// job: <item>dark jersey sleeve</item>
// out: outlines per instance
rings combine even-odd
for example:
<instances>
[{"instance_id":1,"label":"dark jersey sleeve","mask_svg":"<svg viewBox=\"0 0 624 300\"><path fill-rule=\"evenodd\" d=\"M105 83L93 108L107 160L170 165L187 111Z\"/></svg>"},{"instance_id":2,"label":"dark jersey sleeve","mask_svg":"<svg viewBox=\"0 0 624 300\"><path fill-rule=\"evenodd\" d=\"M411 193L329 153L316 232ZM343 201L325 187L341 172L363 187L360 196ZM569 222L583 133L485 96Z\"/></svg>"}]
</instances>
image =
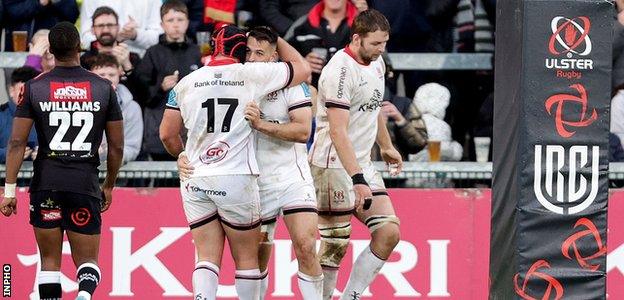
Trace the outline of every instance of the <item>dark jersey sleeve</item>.
<instances>
[{"instance_id":1,"label":"dark jersey sleeve","mask_svg":"<svg viewBox=\"0 0 624 300\"><path fill-rule=\"evenodd\" d=\"M15 114L16 117L35 119L35 114L32 107L32 103L30 97L30 85L27 83L22 86L18 99L18 103L17 108Z\"/></svg>"},{"instance_id":2,"label":"dark jersey sleeve","mask_svg":"<svg viewBox=\"0 0 624 300\"><path fill-rule=\"evenodd\" d=\"M118 101L116 93L112 86L110 86L110 94L109 105L106 116L106 121L118 121L123 119L121 108Z\"/></svg>"}]
</instances>

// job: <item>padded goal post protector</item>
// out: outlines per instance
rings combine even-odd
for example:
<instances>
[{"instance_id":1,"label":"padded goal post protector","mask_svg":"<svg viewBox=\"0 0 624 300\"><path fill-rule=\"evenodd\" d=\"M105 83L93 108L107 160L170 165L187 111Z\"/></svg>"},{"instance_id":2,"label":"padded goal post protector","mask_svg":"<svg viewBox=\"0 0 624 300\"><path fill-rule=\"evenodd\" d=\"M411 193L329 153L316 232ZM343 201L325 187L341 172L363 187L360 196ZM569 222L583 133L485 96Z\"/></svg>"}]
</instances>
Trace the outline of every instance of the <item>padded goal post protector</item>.
<instances>
[{"instance_id":1,"label":"padded goal post protector","mask_svg":"<svg viewBox=\"0 0 624 300\"><path fill-rule=\"evenodd\" d=\"M607 1L586 1L523 0L498 2L494 134L494 172L490 264L490 299L602 299L606 297L606 247L607 229L609 108L611 91L611 50L614 7Z\"/></svg>"}]
</instances>

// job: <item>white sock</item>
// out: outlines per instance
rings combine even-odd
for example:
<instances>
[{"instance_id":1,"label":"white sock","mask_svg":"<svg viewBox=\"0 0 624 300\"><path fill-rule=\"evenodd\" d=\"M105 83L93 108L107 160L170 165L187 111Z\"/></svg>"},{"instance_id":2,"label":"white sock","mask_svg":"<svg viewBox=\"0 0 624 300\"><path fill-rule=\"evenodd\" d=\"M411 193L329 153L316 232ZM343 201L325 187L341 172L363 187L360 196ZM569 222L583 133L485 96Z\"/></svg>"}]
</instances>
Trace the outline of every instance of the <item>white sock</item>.
<instances>
[{"instance_id":1,"label":"white sock","mask_svg":"<svg viewBox=\"0 0 624 300\"><path fill-rule=\"evenodd\" d=\"M253 269L249 270L236 270L235 275L235 285L238 296L240 300L258 300L260 297L260 285L262 277L263 277L259 269Z\"/></svg>"},{"instance_id":2,"label":"white sock","mask_svg":"<svg viewBox=\"0 0 624 300\"><path fill-rule=\"evenodd\" d=\"M322 299L323 293L323 274L317 276L313 276L307 275L301 272L298 272L298 283L299 289L302 295L304 300L317 300Z\"/></svg>"},{"instance_id":3,"label":"white sock","mask_svg":"<svg viewBox=\"0 0 624 300\"><path fill-rule=\"evenodd\" d=\"M263 272L260 274L264 277L261 279L260 288L260 300L264 300L267 292L269 283L268 268Z\"/></svg>"},{"instance_id":4,"label":"white sock","mask_svg":"<svg viewBox=\"0 0 624 300\"><path fill-rule=\"evenodd\" d=\"M199 261L196 265L193 274L192 279L193 287L194 299L199 300L212 300L216 299L217 290L218 286L218 281L219 267L212 263L207 261Z\"/></svg>"},{"instance_id":5,"label":"white sock","mask_svg":"<svg viewBox=\"0 0 624 300\"><path fill-rule=\"evenodd\" d=\"M47 300L60 300L62 296L61 279L60 280L61 271L40 271L37 277L39 295L40 299Z\"/></svg>"},{"instance_id":6,"label":"white sock","mask_svg":"<svg viewBox=\"0 0 624 300\"><path fill-rule=\"evenodd\" d=\"M372 252L369 245L359 256L354 264L346 287L341 298L343 300L359 299L362 293L370 284L374 279L384 264L386 262Z\"/></svg>"},{"instance_id":7,"label":"white sock","mask_svg":"<svg viewBox=\"0 0 624 300\"><path fill-rule=\"evenodd\" d=\"M325 300L331 300L337 283L338 269L324 266L323 269L323 277L324 275L323 284L323 299Z\"/></svg>"}]
</instances>

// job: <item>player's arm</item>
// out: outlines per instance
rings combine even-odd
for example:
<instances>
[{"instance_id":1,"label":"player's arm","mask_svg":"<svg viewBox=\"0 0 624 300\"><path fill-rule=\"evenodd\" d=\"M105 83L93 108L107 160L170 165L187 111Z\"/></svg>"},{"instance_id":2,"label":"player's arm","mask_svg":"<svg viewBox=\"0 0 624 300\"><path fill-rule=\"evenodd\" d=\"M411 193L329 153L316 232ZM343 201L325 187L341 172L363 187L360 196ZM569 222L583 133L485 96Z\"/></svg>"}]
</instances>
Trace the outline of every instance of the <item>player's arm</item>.
<instances>
[{"instance_id":1,"label":"player's arm","mask_svg":"<svg viewBox=\"0 0 624 300\"><path fill-rule=\"evenodd\" d=\"M183 126L183 122L180 111L176 109L166 108L164 112L162 121L160 125L159 132L160 138L165 148L170 155L177 157L183 152L184 146L180 132L181 132Z\"/></svg>"},{"instance_id":2,"label":"player's arm","mask_svg":"<svg viewBox=\"0 0 624 300\"><path fill-rule=\"evenodd\" d=\"M114 121L107 121L105 131L107 142L107 162L106 177L102 186L102 189L105 196L103 200L104 204L102 208L102 212L107 211L112 201L112 190L114 187L118 174L120 168L122 164L123 160L124 139L123 132L123 120L116 120Z\"/></svg>"},{"instance_id":3,"label":"player's arm","mask_svg":"<svg viewBox=\"0 0 624 300\"><path fill-rule=\"evenodd\" d=\"M25 148L27 144L30 131L34 120L27 118L15 117L13 121L12 133L8 144L6 158L6 176L5 183L4 198L0 206L0 211L6 216L17 213L16 208L16 200L15 196L17 176L24 158Z\"/></svg>"},{"instance_id":4,"label":"player's arm","mask_svg":"<svg viewBox=\"0 0 624 300\"><path fill-rule=\"evenodd\" d=\"M389 164L395 165L391 170L392 175L397 175L402 169L402 158L399 152L395 148L393 144L390 136L384 119L380 112L377 119L377 129L376 142L380 149L380 153L384 161ZM396 167L396 171L392 170Z\"/></svg>"},{"instance_id":5,"label":"player's arm","mask_svg":"<svg viewBox=\"0 0 624 300\"><path fill-rule=\"evenodd\" d=\"M258 106L255 102L250 102L245 109L245 116L247 120L249 120L251 127L267 135L281 140L293 142L304 143L308 141L311 130L311 122L312 114L309 106L302 107L289 111L290 123L284 124L280 124L267 121L260 118L260 110Z\"/></svg>"},{"instance_id":6,"label":"player's arm","mask_svg":"<svg viewBox=\"0 0 624 300\"><path fill-rule=\"evenodd\" d=\"M291 87L295 86L307 80L311 74L311 70L309 65L303 56L293 47L280 37L279 36L277 43L277 48L278 54L281 60L285 62L289 62L292 67L292 80L288 86Z\"/></svg>"}]
</instances>

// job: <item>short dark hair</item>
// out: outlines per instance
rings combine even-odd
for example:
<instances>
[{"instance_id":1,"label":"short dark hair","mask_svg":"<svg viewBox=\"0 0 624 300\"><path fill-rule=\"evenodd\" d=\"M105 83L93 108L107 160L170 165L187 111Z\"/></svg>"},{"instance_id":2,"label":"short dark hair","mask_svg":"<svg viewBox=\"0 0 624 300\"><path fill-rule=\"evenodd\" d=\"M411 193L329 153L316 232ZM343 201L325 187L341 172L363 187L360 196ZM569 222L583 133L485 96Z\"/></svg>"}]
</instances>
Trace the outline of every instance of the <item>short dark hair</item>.
<instances>
[{"instance_id":1,"label":"short dark hair","mask_svg":"<svg viewBox=\"0 0 624 300\"><path fill-rule=\"evenodd\" d=\"M116 57L110 54L104 53L100 53L95 56L91 62L91 64L90 69L93 70L97 68L109 67L118 68L120 67L120 64Z\"/></svg>"},{"instance_id":2,"label":"short dark hair","mask_svg":"<svg viewBox=\"0 0 624 300\"><path fill-rule=\"evenodd\" d=\"M390 32L390 26L388 21L384 15L380 12L371 8L360 13L354 20L351 27L351 35L357 34L362 37L366 37L367 34L374 32L378 30L381 31Z\"/></svg>"},{"instance_id":3,"label":"short dark hair","mask_svg":"<svg viewBox=\"0 0 624 300\"><path fill-rule=\"evenodd\" d=\"M167 1L163 3L160 9L160 13L161 19L171 10L172 10L184 13L188 18L188 9L186 5L182 2L178 0L167 0Z\"/></svg>"},{"instance_id":4,"label":"short dark hair","mask_svg":"<svg viewBox=\"0 0 624 300\"><path fill-rule=\"evenodd\" d=\"M116 21L118 22L118 15L111 7L105 6L99 6L94 12L92 16L92 26L94 23L96 18L103 15L112 15L114 16Z\"/></svg>"},{"instance_id":5,"label":"short dark hair","mask_svg":"<svg viewBox=\"0 0 624 300\"><path fill-rule=\"evenodd\" d=\"M18 83L24 83L36 77L41 73L32 67L28 66L24 66L14 70L11 74L10 85L12 86Z\"/></svg>"},{"instance_id":6,"label":"short dark hair","mask_svg":"<svg viewBox=\"0 0 624 300\"><path fill-rule=\"evenodd\" d=\"M265 41L271 44L272 45L276 45L279 36L278 33L271 28L267 26L257 26L252 29L248 32L248 37L252 37L254 38L258 41Z\"/></svg>"},{"instance_id":7,"label":"short dark hair","mask_svg":"<svg viewBox=\"0 0 624 300\"><path fill-rule=\"evenodd\" d=\"M80 52L80 36L75 26L68 22L64 21L56 24L55 26L50 29L50 32L48 37L50 46L49 52L54 55L57 60L61 61L65 61L69 60L75 56Z\"/></svg>"}]
</instances>

